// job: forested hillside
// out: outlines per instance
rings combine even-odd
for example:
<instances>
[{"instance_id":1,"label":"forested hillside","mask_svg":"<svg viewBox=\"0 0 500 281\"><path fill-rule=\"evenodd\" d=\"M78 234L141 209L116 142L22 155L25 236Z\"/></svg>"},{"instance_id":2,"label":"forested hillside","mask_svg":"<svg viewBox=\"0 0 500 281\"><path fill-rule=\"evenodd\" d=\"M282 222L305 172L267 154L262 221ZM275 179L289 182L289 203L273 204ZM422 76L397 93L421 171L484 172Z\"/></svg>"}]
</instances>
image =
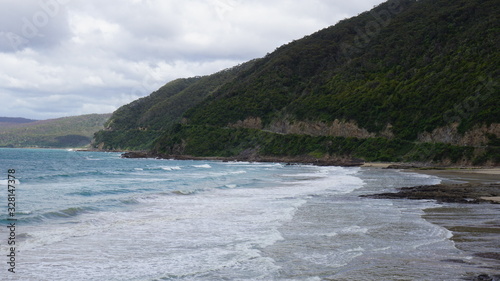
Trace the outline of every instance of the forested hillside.
<instances>
[{"instance_id":1,"label":"forested hillside","mask_svg":"<svg viewBox=\"0 0 500 281\"><path fill-rule=\"evenodd\" d=\"M239 74L246 70L254 64L254 60L247 63L230 68L208 76L198 77L183 79L178 79L170 82L148 96L137 100L127 105L121 107L115 111L110 119L106 124L106 130L96 134L95 139L95 143L106 149L146 149L151 148L152 142L175 124L180 122L185 111L193 107L203 101L206 97L215 93L221 86L234 79Z\"/></svg>"},{"instance_id":2,"label":"forested hillside","mask_svg":"<svg viewBox=\"0 0 500 281\"><path fill-rule=\"evenodd\" d=\"M104 128L104 124L112 114L93 114L86 115L46 120L40 121L16 123L9 122L7 126L0 126L0 147L49 147L53 148L74 147L81 147L88 146L91 142L94 133Z\"/></svg>"},{"instance_id":3,"label":"forested hillside","mask_svg":"<svg viewBox=\"0 0 500 281\"><path fill-rule=\"evenodd\" d=\"M154 149L157 153L214 156L235 156L244 154L286 156L308 155L317 158L353 156L371 160L434 161L449 162L500 163L500 154L498 148L500 133L500 96L498 88L500 57L499 47L500 43L500 5L494 0L394 0L383 3L371 10L283 46L263 58L245 64L224 79L215 79L216 75L174 81L164 86L172 91L160 97L163 88L145 99L158 101L149 104L140 100L124 107L113 115L106 131L97 133L95 143L104 149ZM195 103L178 102L184 106L177 111L171 104L171 98L200 83L201 79L215 81L208 87L202 87ZM118 125L123 112L139 112L122 125Z\"/></svg>"}]
</instances>

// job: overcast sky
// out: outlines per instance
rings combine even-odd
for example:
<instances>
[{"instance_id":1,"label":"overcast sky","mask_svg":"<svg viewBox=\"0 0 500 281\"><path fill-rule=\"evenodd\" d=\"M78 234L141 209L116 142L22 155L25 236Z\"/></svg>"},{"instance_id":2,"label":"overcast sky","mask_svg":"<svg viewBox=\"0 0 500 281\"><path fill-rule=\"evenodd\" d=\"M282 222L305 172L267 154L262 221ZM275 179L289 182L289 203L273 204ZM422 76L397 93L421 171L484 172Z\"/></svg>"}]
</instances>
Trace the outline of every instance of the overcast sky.
<instances>
[{"instance_id":1,"label":"overcast sky","mask_svg":"<svg viewBox=\"0 0 500 281\"><path fill-rule=\"evenodd\" d=\"M215 0L0 0L0 116L45 119L93 113L111 113L120 106L147 95L173 79L210 74L254 58L262 57L282 45L370 9L383 1L377 0Z\"/></svg>"}]
</instances>

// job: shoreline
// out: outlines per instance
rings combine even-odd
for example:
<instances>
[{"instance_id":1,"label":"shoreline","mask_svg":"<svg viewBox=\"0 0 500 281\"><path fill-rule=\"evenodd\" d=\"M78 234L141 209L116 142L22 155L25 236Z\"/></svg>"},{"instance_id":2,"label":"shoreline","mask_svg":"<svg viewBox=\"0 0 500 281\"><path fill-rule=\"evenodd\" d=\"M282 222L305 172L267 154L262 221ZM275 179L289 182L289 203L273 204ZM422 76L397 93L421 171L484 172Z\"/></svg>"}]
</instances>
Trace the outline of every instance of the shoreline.
<instances>
[{"instance_id":1,"label":"shoreline","mask_svg":"<svg viewBox=\"0 0 500 281\"><path fill-rule=\"evenodd\" d=\"M292 164L305 164L323 166L333 166L356 167L377 170L388 169L399 170L403 173L418 173L440 177L442 183L449 186L463 183L471 185L470 190L474 191L478 186L496 183L500 190L500 167L490 167L486 166L480 167L437 167L428 165L411 163L379 163L352 161L354 159L321 159L324 161L310 161L315 159L305 157L301 158L267 157L198 157L163 155L157 155L145 152L112 151L121 153L123 158L157 158L183 160L241 161L250 162L275 162ZM499 233L500 229L499 225L486 224L481 221L476 223L470 216L470 212L463 212L462 210L479 207L486 210L497 209L500 202L500 194L496 196L480 196L481 202L473 202L479 204L470 204L471 202L464 202L446 203L447 208L433 208L425 209L422 217L429 222L445 228L453 233L452 239L459 250L469 253L474 260L461 260L456 262L467 264L471 267L472 280L496 280L498 276L494 273L477 270L483 266L492 264L496 267L500 261L500 256L488 250L479 250L469 249L473 246L472 240L491 239L493 244L498 242L497 237L489 238L491 233ZM74 150L85 152L107 152L98 150ZM452 217L455 225L451 225L448 217ZM477 279L482 276L489 279ZM455 193L451 188L448 193ZM446 219L442 214L446 211ZM483 260L487 261L483 264L479 262ZM401 196L393 199L402 199ZM437 198L424 198L428 200ZM478 213L482 216L475 217L482 217L483 213ZM473 264L478 266L473 268Z\"/></svg>"},{"instance_id":2,"label":"shoreline","mask_svg":"<svg viewBox=\"0 0 500 281\"><path fill-rule=\"evenodd\" d=\"M443 183L500 183L500 167L482 166L472 166L468 167L458 166L446 166L420 165L416 166L409 163L388 163L376 162L377 163L367 162L360 167L367 167L385 169L397 169L410 172L429 175L437 176L443 179Z\"/></svg>"},{"instance_id":3,"label":"shoreline","mask_svg":"<svg viewBox=\"0 0 500 281\"><path fill-rule=\"evenodd\" d=\"M413 199L431 199L439 202L462 203L487 203L500 204L500 167L464 167L450 166L444 167L427 165L420 163L382 163L366 162L360 159L346 158L325 158L319 159L308 156L288 157L277 157L250 155L235 157L198 157L183 155L165 155L149 152L143 152L134 151L122 153L122 158L149 158L183 160L203 160L228 162L233 161L289 163L289 165L298 164L325 166L359 167L379 169L394 169L406 172L425 174L436 176L443 180L440 184L434 185L411 187L401 187L397 193L390 193L366 195L365 197L380 198L391 198L396 199L400 198Z\"/></svg>"},{"instance_id":4,"label":"shoreline","mask_svg":"<svg viewBox=\"0 0 500 281\"><path fill-rule=\"evenodd\" d=\"M489 203L500 204L500 167L479 166L473 167L447 166L433 166L422 163L367 162L361 159L349 158L324 158L320 159L309 156L285 157L259 156L254 154L250 155L231 157L199 157L184 155L165 155L151 152L137 151L122 152L121 158L149 158L183 160L203 160L228 162L233 161L285 163L289 165L300 164L322 166L356 167L382 169L396 169L404 172L417 173L436 176L443 180L439 185L422 186L407 188L400 188L400 192L392 193L367 195L367 197L382 198L432 199L442 202L471 203Z\"/></svg>"},{"instance_id":5,"label":"shoreline","mask_svg":"<svg viewBox=\"0 0 500 281\"><path fill-rule=\"evenodd\" d=\"M475 166L467 167L450 165L450 166L431 165L422 163L381 162L366 162L361 159L349 158L315 158L308 156L287 157L273 156L260 156L252 155L241 157L200 157L185 155L165 155L141 151L122 151L122 158L151 158L162 159L185 160L203 160L228 162L232 161L255 162L269 162L293 164L304 164L320 166L331 166L354 167L388 169L396 169L409 172L437 176L443 179L443 183L500 183L500 167L482 166Z\"/></svg>"},{"instance_id":6,"label":"shoreline","mask_svg":"<svg viewBox=\"0 0 500 281\"><path fill-rule=\"evenodd\" d=\"M453 182L480 183L500 183L500 168L482 167L484 168L470 168L434 170L427 169L410 169L411 172L417 173L437 176L444 179L444 183Z\"/></svg>"},{"instance_id":7,"label":"shoreline","mask_svg":"<svg viewBox=\"0 0 500 281\"><path fill-rule=\"evenodd\" d=\"M185 160L200 160L217 161L230 162L234 161L239 162L262 162L285 163L292 165L295 164L306 164L320 166L331 166L354 167L359 167L363 165L364 161L360 159L346 158L315 158L311 156L298 156L294 157L274 156L264 156L250 155L246 156L224 157L217 156L213 157L201 157L185 155L166 155L147 152L131 151L122 153L122 158L151 158L162 159Z\"/></svg>"},{"instance_id":8,"label":"shoreline","mask_svg":"<svg viewBox=\"0 0 500 281\"><path fill-rule=\"evenodd\" d=\"M424 199L437 201L443 207L427 208L421 217L431 223L441 226L452 233L450 240L455 243L456 248L470 255L472 259L458 260L454 261L471 267L471 271L468 275L469 280L478 281L489 281L500 280L500 275L497 269L500 264L500 254L493 249L498 243L498 233L500 233L500 226L498 222L494 223L493 216L498 213L498 204L500 204L500 167L415 167L408 164L394 163L365 163L364 167L375 169L397 169L403 172L414 173L436 176L441 179L441 183L437 185L432 185L402 188L398 188L399 192L361 196L368 198L416 200Z\"/></svg>"},{"instance_id":9,"label":"shoreline","mask_svg":"<svg viewBox=\"0 0 500 281\"><path fill-rule=\"evenodd\" d=\"M489 166L485 165L477 166L466 166L419 163L397 162L367 162L362 159L343 157L316 158L308 155L296 156L261 156L253 154L227 157L215 156L168 155L145 151L111 150L104 150L82 147L64 148L20 147L16 147L12 149L45 149L70 150L81 152L112 152L121 153L122 158L144 158L161 159L184 160L197 160L220 161L228 162L232 161L239 162L268 162L294 164L306 164L320 166L333 166L354 167L407 170L405 171L437 176L441 177L445 180L452 182L500 182L500 166ZM1 147L5 149L11 147Z\"/></svg>"},{"instance_id":10,"label":"shoreline","mask_svg":"<svg viewBox=\"0 0 500 281\"><path fill-rule=\"evenodd\" d=\"M439 202L460 203L466 204L471 203L491 203L500 204L500 167L436 167L426 166L418 167L407 164L397 163L366 163L361 167L368 167L378 169L397 169L403 172L415 173L436 176L441 179L441 183L436 185L432 185L398 188L399 192L368 195L368 197L379 198L386 198L427 199L433 199Z\"/></svg>"}]
</instances>

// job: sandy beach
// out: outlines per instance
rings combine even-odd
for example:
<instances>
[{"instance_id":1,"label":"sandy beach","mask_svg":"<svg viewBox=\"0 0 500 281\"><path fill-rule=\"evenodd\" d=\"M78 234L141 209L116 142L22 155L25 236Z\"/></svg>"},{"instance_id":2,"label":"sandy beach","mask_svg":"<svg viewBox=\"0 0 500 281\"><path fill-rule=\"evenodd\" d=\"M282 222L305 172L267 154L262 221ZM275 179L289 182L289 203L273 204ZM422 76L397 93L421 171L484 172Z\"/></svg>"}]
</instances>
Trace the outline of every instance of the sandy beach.
<instances>
[{"instance_id":1,"label":"sandy beach","mask_svg":"<svg viewBox=\"0 0 500 281\"><path fill-rule=\"evenodd\" d=\"M366 163L361 167L367 167L385 169L400 169L407 172L424 174L436 176L443 178L442 184L448 185L457 184L463 184L467 183L475 186L484 184L487 185L494 183L500 183L500 168L496 167L451 167L447 168L435 167L416 167L411 165L399 163ZM496 203L500 203L500 196L493 196L479 197L481 199Z\"/></svg>"},{"instance_id":2,"label":"sandy beach","mask_svg":"<svg viewBox=\"0 0 500 281\"><path fill-rule=\"evenodd\" d=\"M452 240L456 243L456 247L474 256L485 270L489 270L488 274L479 275L470 280L500 280L500 276L497 269L500 261L500 256L496 251L500 229L500 222L497 215L500 198L498 191L498 185L500 181L500 168L495 167L473 168L465 168L461 167L447 168L415 167L407 164L395 163L366 163L362 166L378 169L389 169L394 168L411 173L417 173L437 176L443 179L441 185L427 186L421 186L403 189L397 193L388 193L386 198L434 199L440 202L448 202L443 207L426 209L423 217L430 222L440 225L453 232ZM471 266L467 261L458 261L467 266ZM492 196L481 196L485 191ZM472 198L465 204L463 198ZM379 198L385 198L381 193Z\"/></svg>"},{"instance_id":3,"label":"sandy beach","mask_svg":"<svg viewBox=\"0 0 500 281\"><path fill-rule=\"evenodd\" d=\"M447 168L435 167L425 167L417 168L406 164L398 163L390 163L368 162L360 167L368 167L385 169L398 166L403 167L407 166L406 170L409 172L413 172L437 176L445 179L449 182L456 182L483 183L500 183L500 167L451 167Z\"/></svg>"},{"instance_id":4,"label":"sandy beach","mask_svg":"<svg viewBox=\"0 0 500 281\"><path fill-rule=\"evenodd\" d=\"M474 183L496 183L500 182L500 168L457 168L455 169L441 169L443 170L435 169L412 169L409 171L420 173L438 176L447 179L451 181L456 181Z\"/></svg>"}]
</instances>

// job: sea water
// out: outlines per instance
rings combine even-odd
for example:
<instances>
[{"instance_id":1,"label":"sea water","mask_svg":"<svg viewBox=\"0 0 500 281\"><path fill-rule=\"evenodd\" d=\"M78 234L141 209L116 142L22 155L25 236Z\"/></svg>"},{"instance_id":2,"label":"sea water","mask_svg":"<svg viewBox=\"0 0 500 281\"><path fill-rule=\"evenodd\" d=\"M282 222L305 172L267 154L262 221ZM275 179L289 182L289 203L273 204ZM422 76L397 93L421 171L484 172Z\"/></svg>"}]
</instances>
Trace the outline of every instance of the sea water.
<instances>
[{"instance_id":1,"label":"sea water","mask_svg":"<svg viewBox=\"0 0 500 281\"><path fill-rule=\"evenodd\" d=\"M460 280L475 270L472 256L456 247L451 238L451 232L422 218L425 209L440 207L432 201L388 200L363 198L358 195L392 191L397 187L440 183L440 178L397 171L360 168L323 167L277 163L261 163L143 159L122 159L118 153L31 149L0 149L0 207L0 275L2 280L321 280ZM9 229L7 173L9 169L15 170L15 274L9 264Z\"/></svg>"}]
</instances>

